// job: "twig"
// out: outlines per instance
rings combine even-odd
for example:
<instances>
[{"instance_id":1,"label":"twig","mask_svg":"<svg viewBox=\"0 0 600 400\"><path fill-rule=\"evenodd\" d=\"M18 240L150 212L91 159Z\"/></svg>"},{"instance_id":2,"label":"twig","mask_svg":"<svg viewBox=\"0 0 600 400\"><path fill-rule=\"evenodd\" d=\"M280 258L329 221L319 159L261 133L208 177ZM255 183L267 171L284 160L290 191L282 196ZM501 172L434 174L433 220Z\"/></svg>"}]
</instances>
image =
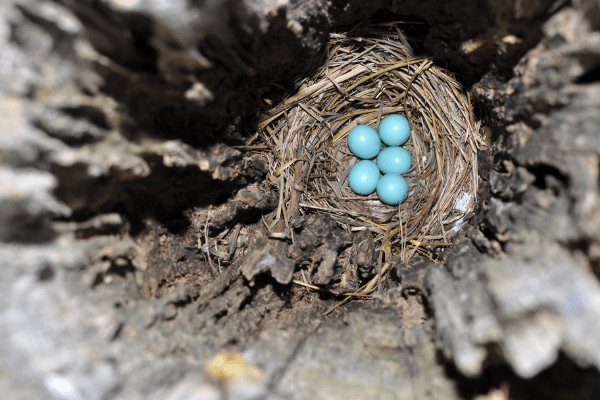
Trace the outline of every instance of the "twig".
<instances>
[{"instance_id":1,"label":"twig","mask_svg":"<svg viewBox=\"0 0 600 400\"><path fill-rule=\"evenodd\" d=\"M219 273L214 265L214 264L210 255L210 244L208 236L208 227L210 219L210 215L212 208L212 204L209 208L207 213L207 217L204 229L204 234L206 250L206 254L209 264L209 265L215 276Z\"/></svg>"}]
</instances>

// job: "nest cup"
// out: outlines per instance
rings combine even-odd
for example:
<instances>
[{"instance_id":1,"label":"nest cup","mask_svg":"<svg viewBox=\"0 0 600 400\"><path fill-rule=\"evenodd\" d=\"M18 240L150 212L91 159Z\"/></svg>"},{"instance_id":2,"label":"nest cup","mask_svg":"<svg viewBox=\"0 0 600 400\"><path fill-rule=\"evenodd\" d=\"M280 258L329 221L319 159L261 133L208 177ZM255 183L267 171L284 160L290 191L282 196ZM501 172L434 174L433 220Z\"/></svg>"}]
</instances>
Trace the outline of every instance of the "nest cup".
<instances>
[{"instance_id":1,"label":"nest cup","mask_svg":"<svg viewBox=\"0 0 600 400\"><path fill-rule=\"evenodd\" d=\"M322 59L311 75L298 83L296 93L259 117L259 134L264 142L270 165L270 180L280 191L279 205L267 225L282 219L287 223L291 218L311 210L328 214L348 231L369 230L385 255L384 267L389 266L390 255L396 255L406 262L419 252L435 260L439 247L448 246L465 224L476 203L478 183L477 151L484 143L479 134L479 124L474 121L470 98L459 83L425 56L415 56L397 24L390 23L332 35ZM406 115L411 125L411 135L404 147L412 154L413 167L404 175L409 185L408 200L397 206L390 206L380 201L376 193L366 196L356 195L348 185L347 179L350 169L358 160L347 147L347 135L356 124L365 124L377 129L381 119L390 114Z\"/></svg>"}]
</instances>

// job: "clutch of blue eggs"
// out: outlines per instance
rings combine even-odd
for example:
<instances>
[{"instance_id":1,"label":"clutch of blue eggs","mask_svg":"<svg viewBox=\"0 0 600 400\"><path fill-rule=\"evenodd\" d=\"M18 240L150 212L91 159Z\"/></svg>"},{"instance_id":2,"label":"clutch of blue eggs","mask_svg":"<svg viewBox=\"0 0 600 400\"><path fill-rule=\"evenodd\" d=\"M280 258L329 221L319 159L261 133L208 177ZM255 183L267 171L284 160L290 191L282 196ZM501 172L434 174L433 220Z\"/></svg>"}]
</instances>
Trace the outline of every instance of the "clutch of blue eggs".
<instances>
[{"instance_id":1,"label":"clutch of blue eggs","mask_svg":"<svg viewBox=\"0 0 600 400\"><path fill-rule=\"evenodd\" d=\"M393 113L382 120L377 131L371 127L364 125L358 125L349 132L348 139L348 147L357 157L362 159L353 166L348 176L348 181L352 190L360 195L367 195L376 190L381 201L387 204L394 205L401 203L407 198L409 189L408 184L402 174L408 171L412 165L412 158L409 152L400 146L406 142L410 135L410 125L406 117ZM382 142L389 146L381 150ZM376 162L370 161L377 156Z\"/></svg>"}]
</instances>

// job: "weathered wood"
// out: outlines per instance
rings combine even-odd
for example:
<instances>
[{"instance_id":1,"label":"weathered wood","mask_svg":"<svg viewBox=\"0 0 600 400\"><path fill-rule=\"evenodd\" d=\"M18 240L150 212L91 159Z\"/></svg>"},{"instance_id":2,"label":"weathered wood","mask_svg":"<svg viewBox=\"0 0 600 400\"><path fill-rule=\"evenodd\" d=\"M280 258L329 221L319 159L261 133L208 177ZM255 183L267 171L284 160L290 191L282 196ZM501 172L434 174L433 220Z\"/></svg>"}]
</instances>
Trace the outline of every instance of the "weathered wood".
<instances>
[{"instance_id":1,"label":"weathered wood","mask_svg":"<svg viewBox=\"0 0 600 400\"><path fill-rule=\"evenodd\" d=\"M285 2L233 0L224 2L83 0L79 1L6 0L0 2L0 307L0 384L3 398L138 399L233 398L237 399L372 398L454 399L513 398L593 399L598 393L600 358L600 175L599 2L503 2L474 0ZM333 25L364 23L385 5L400 20L420 19L407 34L440 64L460 74L485 122L490 148L480 153L483 197L467 236L445 250L445 260L435 265L423 258L406 265L396 259L383 289L370 299L355 299L326 316L322 315L345 297L325 293L329 290L349 290L374 276L378 253L368 231L349 233L317 213L276 220L279 182L265 181L268 165L255 148L253 125L257 110L276 102L316 60ZM322 290L289 284L306 279ZM216 364L220 353L228 369L204 368Z\"/></svg>"}]
</instances>

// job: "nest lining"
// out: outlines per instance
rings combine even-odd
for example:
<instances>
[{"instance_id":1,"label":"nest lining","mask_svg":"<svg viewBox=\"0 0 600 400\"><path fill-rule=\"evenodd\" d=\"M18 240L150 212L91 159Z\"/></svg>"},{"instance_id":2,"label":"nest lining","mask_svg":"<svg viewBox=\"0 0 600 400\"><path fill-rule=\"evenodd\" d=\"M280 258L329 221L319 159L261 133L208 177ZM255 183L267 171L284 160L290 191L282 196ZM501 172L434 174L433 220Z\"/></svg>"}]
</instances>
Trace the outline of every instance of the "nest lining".
<instances>
[{"instance_id":1,"label":"nest lining","mask_svg":"<svg viewBox=\"0 0 600 400\"><path fill-rule=\"evenodd\" d=\"M397 24L390 23L333 35L318 68L309 77L299 82L297 93L259 117L258 131L267 148L271 179L280 191L279 207L271 217L274 225L280 218L285 221L309 210L327 213L347 230L370 230L384 253L386 268L393 253L407 262L417 251L432 258L432 250L450 244L474 209L478 189L477 151L484 143L479 134L480 123L474 121L470 98L458 82L424 56L415 56ZM347 182L348 173L357 160L347 147L347 133L358 124L365 124L377 129L381 118L394 113L404 114L411 124L411 135L405 147L413 156L413 167L404 175L409 184L409 198L397 207L382 203L375 193L367 196L359 196L352 191Z\"/></svg>"}]
</instances>

